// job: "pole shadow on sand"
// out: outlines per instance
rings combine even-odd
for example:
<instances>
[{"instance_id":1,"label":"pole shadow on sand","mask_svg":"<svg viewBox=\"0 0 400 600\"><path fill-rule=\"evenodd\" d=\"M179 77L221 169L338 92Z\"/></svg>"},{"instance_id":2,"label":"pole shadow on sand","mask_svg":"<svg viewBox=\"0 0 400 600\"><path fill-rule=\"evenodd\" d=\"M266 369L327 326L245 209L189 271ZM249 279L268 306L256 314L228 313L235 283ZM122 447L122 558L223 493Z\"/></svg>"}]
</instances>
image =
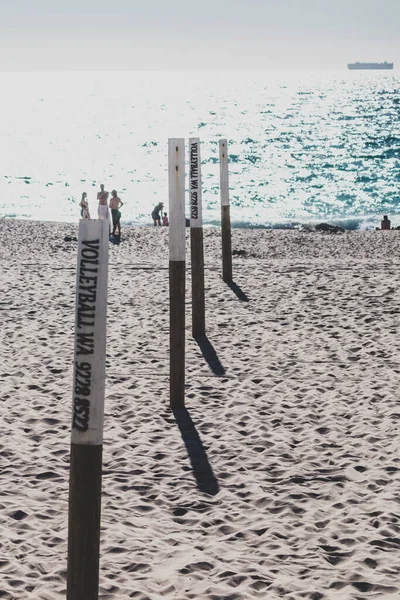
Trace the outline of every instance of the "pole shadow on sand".
<instances>
[{"instance_id":1,"label":"pole shadow on sand","mask_svg":"<svg viewBox=\"0 0 400 600\"><path fill-rule=\"evenodd\" d=\"M238 298L240 300L244 302L249 302L249 299L245 292L233 281L228 281L227 284L229 288L233 291Z\"/></svg>"},{"instance_id":2,"label":"pole shadow on sand","mask_svg":"<svg viewBox=\"0 0 400 600\"><path fill-rule=\"evenodd\" d=\"M215 375L221 376L225 375L225 369L221 363L217 354L212 344L206 335L193 338L198 345L203 355L209 366Z\"/></svg>"},{"instance_id":3,"label":"pole shadow on sand","mask_svg":"<svg viewBox=\"0 0 400 600\"><path fill-rule=\"evenodd\" d=\"M199 435L187 409L185 408L179 408L172 411L186 447L198 489L204 493L214 496L219 492L219 485L217 480L214 475L205 450Z\"/></svg>"}]
</instances>

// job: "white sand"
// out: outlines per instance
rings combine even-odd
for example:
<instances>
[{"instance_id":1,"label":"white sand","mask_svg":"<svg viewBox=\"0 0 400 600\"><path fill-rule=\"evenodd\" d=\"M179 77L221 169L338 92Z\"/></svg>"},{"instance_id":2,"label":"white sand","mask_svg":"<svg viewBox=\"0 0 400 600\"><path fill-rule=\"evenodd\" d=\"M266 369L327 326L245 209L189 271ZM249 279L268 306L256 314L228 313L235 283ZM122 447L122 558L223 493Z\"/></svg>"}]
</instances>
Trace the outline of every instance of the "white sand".
<instances>
[{"instance_id":1,"label":"white sand","mask_svg":"<svg viewBox=\"0 0 400 600\"><path fill-rule=\"evenodd\" d=\"M247 251L247 257L234 257L234 280L250 301L243 301L221 281L219 231L205 230L208 338L216 353L211 368L191 336L189 270L187 288L187 407L195 429L184 432L193 463L168 405L168 230L124 229L122 245L110 247L108 366L105 425L100 598L198 600L400 598L400 470L399 403L400 343L399 338L400 291L399 278L400 232L349 232L337 235L277 231L233 230L233 249ZM0 440L0 598L54 600L65 597L68 482L72 373L76 243L62 241L66 234L78 235L76 226L0 220L1 252L0 330L0 394L3 430Z\"/></svg>"}]
</instances>

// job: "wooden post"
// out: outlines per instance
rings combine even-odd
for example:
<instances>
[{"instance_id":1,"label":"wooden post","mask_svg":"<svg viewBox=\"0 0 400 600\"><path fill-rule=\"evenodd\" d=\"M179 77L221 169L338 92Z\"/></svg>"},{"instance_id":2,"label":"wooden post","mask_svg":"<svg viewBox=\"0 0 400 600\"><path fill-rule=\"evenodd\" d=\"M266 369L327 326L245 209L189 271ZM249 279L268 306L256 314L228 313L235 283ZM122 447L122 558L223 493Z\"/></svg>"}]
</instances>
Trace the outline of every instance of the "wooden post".
<instances>
[{"instance_id":1,"label":"wooden post","mask_svg":"<svg viewBox=\"0 0 400 600\"><path fill-rule=\"evenodd\" d=\"M191 255L192 295L192 333L193 337L200 337L205 335L205 302L204 279L204 260L203 237L202 208L201 158L200 155L200 138L189 138L189 153L190 169L189 174L190 186L190 221Z\"/></svg>"},{"instance_id":2,"label":"wooden post","mask_svg":"<svg viewBox=\"0 0 400 600\"><path fill-rule=\"evenodd\" d=\"M185 230L186 226L185 215L185 142L183 138L169 139L168 158L169 192L169 274L170 296L170 408L183 408L185 401L185 286Z\"/></svg>"},{"instance_id":3,"label":"wooden post","mask_svg":"<svg viewBox=\"0 0 400 600\"><path fill-rule=\"evenodd\" d=\"M222 138L219 142L220 164L220 179L221 201L221 223L222 247L223 282L232 282L232 261L231 238L230 208L229 201L229 185L228 162L228 157L227 140Z\"/></svg>"},{"instance_id":4,"label":"wooden post","mask_svg":"<svg viewBox=\"0 0 400 600\"><path fill-rule=\"evenodd\" d=\"M76 297L75 340L70 470L68 544L67 600L98 600L99 574L99 562L103 426L105 383L108 252L109 233L107 220L80 220L79 228Z\"/></svg>"}]
</instances>

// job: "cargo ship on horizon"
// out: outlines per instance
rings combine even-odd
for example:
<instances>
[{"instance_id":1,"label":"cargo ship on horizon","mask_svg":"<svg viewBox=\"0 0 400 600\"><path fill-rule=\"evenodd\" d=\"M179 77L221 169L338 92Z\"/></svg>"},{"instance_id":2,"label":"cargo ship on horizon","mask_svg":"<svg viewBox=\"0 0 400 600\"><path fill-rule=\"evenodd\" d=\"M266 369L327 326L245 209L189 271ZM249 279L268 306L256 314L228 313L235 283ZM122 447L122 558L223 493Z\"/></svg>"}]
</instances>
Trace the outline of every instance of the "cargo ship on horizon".
<instances>
[{"instance_id":1,"label":"cargo ship on horizon","mask_svg":"<svg viewBox=\"0 0 400 600\"><path fill-rule=\"evenodd\" d=\"M385 62L379 63L364 63L360 62L350 63L347 65L349 70L393 70L394 63Z\"/></svg>"}]
</instances>

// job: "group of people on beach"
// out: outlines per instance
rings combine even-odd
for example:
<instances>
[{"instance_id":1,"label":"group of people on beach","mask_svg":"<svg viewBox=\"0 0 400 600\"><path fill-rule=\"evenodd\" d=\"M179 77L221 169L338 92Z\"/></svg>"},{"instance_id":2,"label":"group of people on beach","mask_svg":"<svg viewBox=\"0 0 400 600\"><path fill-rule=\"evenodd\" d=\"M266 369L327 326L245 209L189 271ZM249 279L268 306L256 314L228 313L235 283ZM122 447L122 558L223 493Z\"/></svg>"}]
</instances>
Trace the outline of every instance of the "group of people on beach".
<instances>
[{"instance_id":1,"label":"group of people on beach","mask_svg":"<svg viewBox=\"0 0 400 600\"><path fill-rule=\"evenodd\" d=\"M108 203L109 192L104 189L105 188L104 184L100 184L100 190L97 194L98 206L98 219L105 219L109 220L109 210L111 210L111 215L113 227L111 234L112 236L121 235L121 224L120 226L121 213L119 209L123 206L123 203L119 197L116 190L112 190L110 200ZM90 219L89 205L87 198L87 193L83 191L81 200L79 205L81 209L81 219Z\"/></svg>"},{"instance_id":2,"label":"group of people on beach","mask_svg":"<svg viewBox=\"0 0 400 600\"><path fill-rule=\"evenodd\" d=\"M121 226L120 222L121 218L121 214L120 209L123 205L123 203L117 194L117 190L112 190L110 200L108 203L109 192L106 192L104 184L100 184L100 190L97 194L98 206L98 219L109 219L109 210L111 210L111 215L113 227L112 232L110 227L110 234L113 236L121 236ZM164 206L162 202L159 202L154 208L151 214L153 220L154 226L169 226L169 220L166 212L164 212L162 218L160 213L162 212ZM79 204L80 208L80 215L82 219L90 219L89 205L86 192L83 192L81 200Z\"/></svg>"}]
</instances>

